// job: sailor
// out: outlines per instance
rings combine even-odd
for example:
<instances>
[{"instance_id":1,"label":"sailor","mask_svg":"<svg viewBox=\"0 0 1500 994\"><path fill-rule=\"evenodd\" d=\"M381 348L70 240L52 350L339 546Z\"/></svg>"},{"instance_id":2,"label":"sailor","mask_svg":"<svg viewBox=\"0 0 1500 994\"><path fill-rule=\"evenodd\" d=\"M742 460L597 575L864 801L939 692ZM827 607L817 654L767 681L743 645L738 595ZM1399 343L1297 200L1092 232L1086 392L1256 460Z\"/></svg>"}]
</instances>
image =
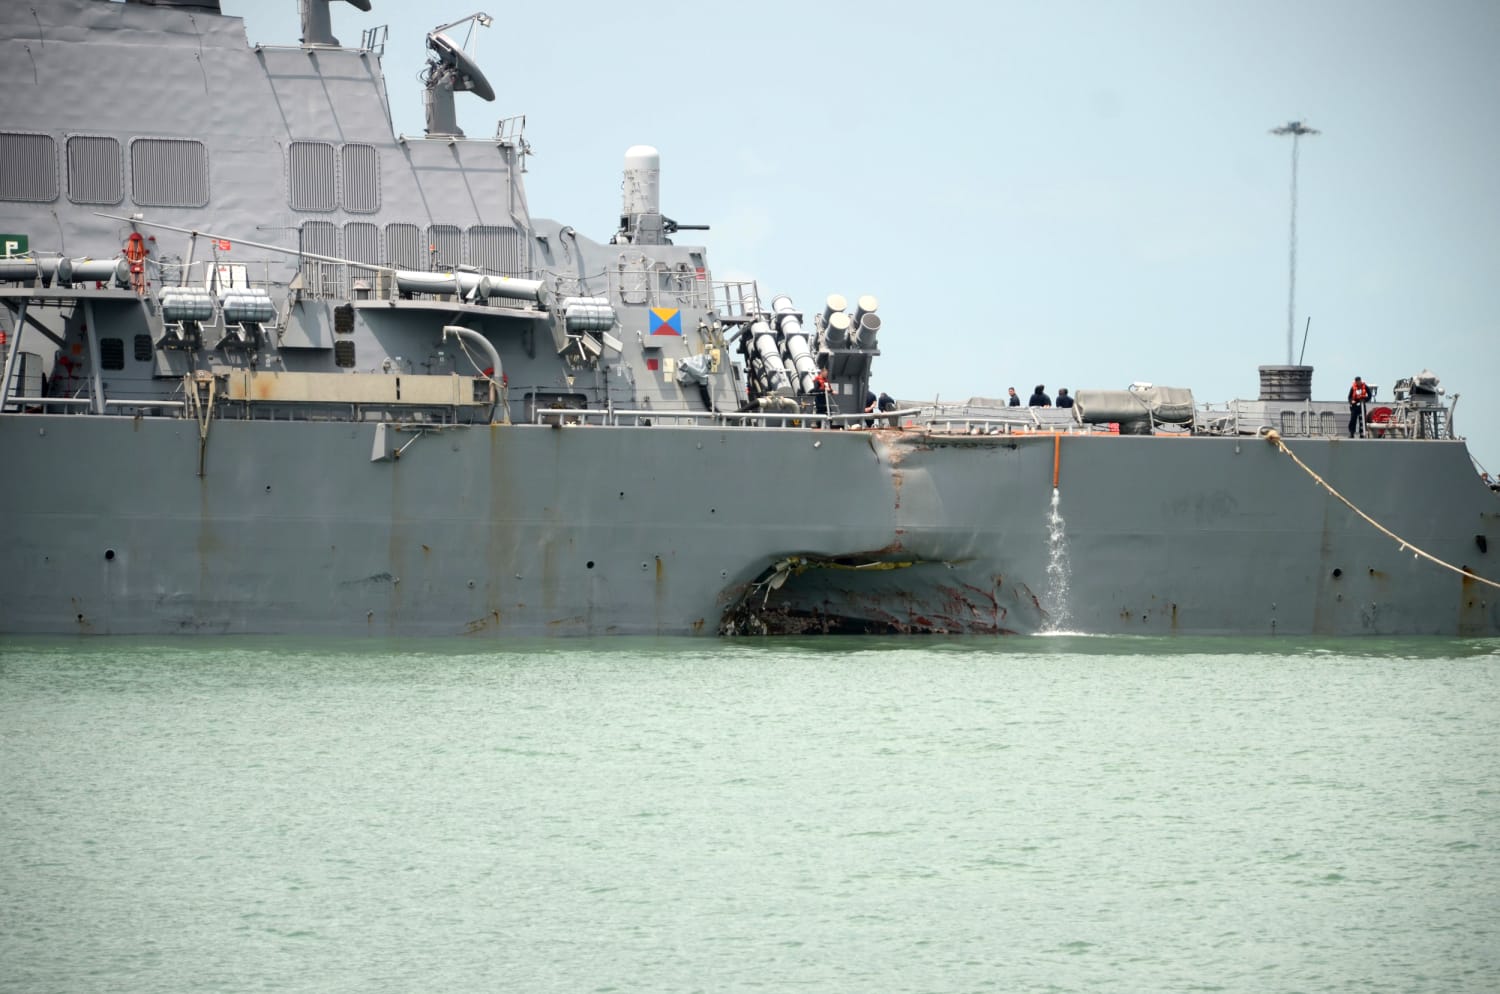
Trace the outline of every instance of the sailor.
<instances>
[{"instance_id":1,"label":"sailor","mask_svg":"<svg viewBox=\"0 0 1500 994\"><path fill-rule=\"evenodd\" d=\"M1072 408L1074 405L1074 401L1067 388L1059 388L1056 403L1056 407L1061 408Z\"/></svg>"},{"instance_id":2,"label":"sailor","mask_svg":"<svg viewBox=\"0 0 1500 994\"><path fill-rule=\"evenodd\" d=\"M876 411L878 402L877 394L868 388L865 397L864 411L867 413L872 413ZM876 422L874 418L870 418L865 421L866 427L874 427Z\"/></svg>"},{"instance_id":3,"label":"sailor","mask_svg":"<svg viewBox=\"0 0 1500 994\"><path fill-rule=\"evenodd\" d=\"M144 295L146 291L146 282L144 261L149 251L142 236L137 232L132 232L128 238L124 250L124 254L128 262L132 287L138 295Z\"/></svg>"},{"instance_id":4,"label":"sailor","mask_svg":"<svg viewBox=\"0 0 1500 994\"><path fill-rule=\"evenodd\" d=\"M813 393L815 408L815 412L819 414L828 414L828 382L826 369L819 368L814 380Z\"/></svg>"},{"instance_id":5,"label":"sailor","mask_svg":"<svg viewBox=\"0 0 1500 994\"><path fill-rule=\"evenodd\" d=\"M1008 402L1009 406L1021 406L1021 401L1014 387L1013 386L1008 388L1008 392L1009 398Z\"/></svg>"},{"instance_id":6,"label":"sailor","mask_svg":"<svg viewBox=\"0 0 1500 994\"><path fill-rule=\"evenodd\" d=\"M1348 394L1348 399L1350 407L1350 419L1348 427L1349 437L1354 438L1357 432L1362 438L1364 434L1365 414L1364 406L1369 397L1369 389L1360 376L1355 376Z\"/></svg>"},{"instance_id":7,"label":"sailor","mask_svg":"<svg viewBox=\"0 0 1500 994\"><path fill-rule=\"evenodd\" d=\"M1044 384L1038 384L1035 388L1028 402L1028 406L1035 407L1048 407L1052 406L1051 398L1046 394Z\"/></svg>"}]
</instances>

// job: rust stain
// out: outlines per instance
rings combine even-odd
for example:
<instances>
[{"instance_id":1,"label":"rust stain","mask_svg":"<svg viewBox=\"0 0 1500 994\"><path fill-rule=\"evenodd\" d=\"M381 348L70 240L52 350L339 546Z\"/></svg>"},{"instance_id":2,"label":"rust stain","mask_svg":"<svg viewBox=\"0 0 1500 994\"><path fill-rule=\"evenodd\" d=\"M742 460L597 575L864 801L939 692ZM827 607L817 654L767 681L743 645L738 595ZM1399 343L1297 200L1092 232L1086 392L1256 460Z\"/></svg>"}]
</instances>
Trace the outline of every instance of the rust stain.
<instances>
[{"instance_id":1,"label":"rust stain","mask_svg":"<svg viewBox=\"0 0 1500 994\"><path fill-rule=\"evenodd\" d=\"M705 624L705 619L699 618L691 623L691 628L695 634L701 633Z\"/></svg>"},{"instance_id":2,"label":"rust stain","mask_svg":"<svg viewBox=\"0 0 1500 994\"><path fill-rule=\"evenodd\" d=\"M475 635L486 631L493 627L498 629L501 616L499 610L491 610L489 614L469 621L465 625L463 635Z\"/></svg>"},{"instance_id":3,"label":"rust stain","mask_svg":"<svg viewBox=\"0 0 1500 994\"><path fill-rule=\"evenodd\" d=\"M1462 567L1458 631L1459 636L1483 636L1492 634L1492 628L1487 619L1488 593L1479 582L1479 577L1467 564Z\"/></svg>"}]
</instances>

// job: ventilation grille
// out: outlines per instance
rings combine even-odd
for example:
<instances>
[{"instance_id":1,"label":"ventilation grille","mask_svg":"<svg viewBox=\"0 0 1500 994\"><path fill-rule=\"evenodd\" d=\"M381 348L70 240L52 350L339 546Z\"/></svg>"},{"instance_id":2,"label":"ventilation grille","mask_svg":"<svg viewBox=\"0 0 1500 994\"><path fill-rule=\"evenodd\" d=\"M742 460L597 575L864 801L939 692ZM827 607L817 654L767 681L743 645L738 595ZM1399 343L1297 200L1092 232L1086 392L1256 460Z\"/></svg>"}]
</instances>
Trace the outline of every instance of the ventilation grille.
<instances>
[{"instance_id":1,"label":"ventilation grille","mask_svg":"<svg viewBox=\"0 0 1500 994\"><path fill-rule=\"evenodd\" d=\"M439 224L428 226L428 244L432 254L432 269L449 269L463 263L462 248L462 230L454 225Z\"/></svg>"},{"instance_id":2,"label":"ventilation grille","mask_svg":"<svg viewBox=\"0 0 1500 994\"><path fill-rule=\"evenodd\" d=\"M389 262L394 267L410 269L426 269L420 228L414 225L405 223L393 223L386 226L386 249Z\"/></svg>"},{"instance_id":3,"label":"ventilation grille","mask_svg":"<svg viewBox=\"0 0 1500 994\"><path fill-rule=\"evenodd\" d=\"M132 198L137 205L147 206L202 207L207 205L209 197L207 155L204 145L195 140L142 138L131 142Z\"/></svg>"},{"instance_id":4,"label":"ventilation grille","mask_svg":"<svg viewBox=\"0 0 1500 994\"><path fill-rule=\"evenodd\" d=\"M337 205L337 180L333 145L325 142L293 141L288 150L289 205L295 210L327 212L335 210Z\"/></svg>"},{"instance_id":5,"label":"ventilation grille","mask_svg":"<svg viewBox=\"0 0 1500 994\"><path fill-rule=\"evenodd\" d=\"M339 257L339 227L333 223L326 221L307 221L300 228L299 245L302 252L325 256ZM316 259L303 259L304 281L318 296L341 295L345 266Z\"/></svg>"},{"instance_id":6,"label":"ventilation grille","mask_svg":"<svg viewBox=\"0 0 1500 994\"><path fill-rule=\"evenodd\" d=\"M376 225L368 222L349 222L344 225L345 256L351 260L376 264L380 263L380 231Z\"/></svg>"},{"instance_id":7,"label":"ventilation grille","mask_svg":"<svg viewBox=\"0 0 1500 994\"><path fill-rule=\"evenodd\" d=\"M468 229L470 263L485 271L511 276L524 276L522 261L522 242L520 233L516 228L501 226L473 226Z\"/></svg>"},{"instance_id":8,"label":"ventilation grille","mask_svg":"<svg viewBox=\"0 0 1500 994\"><path fill-rule=\"evenodd\" d=\"M9 132L0 134L0 200L47 202L58 198L58 180L54 139L47 135Z\"/></svg>"},{"instance_id":9,"label":"ventilation grille","mask_svg":"<svg viewBox=\"0 0 1500 994\"><path fill-rule=\"evenodd\" d=\"M357 213L372 213L378 211L380 206L380 179L378 150L374 146L365 144L345 144L341 150L345 210Z\"/></svg>"},{"instance_id":10,"label":"ventilation grille","mask_svg":"<svg viewBox=\"0 0 1500 994\"><path fill-rule=\"evenodd\" d=\"M68 196L74 203L112 205L120 203L124 197L121 145L115 138L95 136L73 136L68 138L66 146L67 156Z\"/></svg>"}]
</instances>

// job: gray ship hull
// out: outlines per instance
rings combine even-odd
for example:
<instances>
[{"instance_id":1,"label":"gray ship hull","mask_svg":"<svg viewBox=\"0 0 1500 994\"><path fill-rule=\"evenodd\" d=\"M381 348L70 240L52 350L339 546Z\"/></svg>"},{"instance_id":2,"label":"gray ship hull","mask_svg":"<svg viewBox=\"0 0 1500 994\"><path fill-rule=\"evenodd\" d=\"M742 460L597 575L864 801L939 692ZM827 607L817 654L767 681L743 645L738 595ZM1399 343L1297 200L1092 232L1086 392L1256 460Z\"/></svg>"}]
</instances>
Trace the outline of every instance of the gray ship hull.
<instances>
[{"instance_id":1,"label":"gray ship hull","mask_svg":"<svg viewBox=\"0 0 1500 994\"><path fill-rule=\"evenodd\" d=\"M1500 501L1481 483L1452 427L1453 401L1430 370L1398 381L1369 415L1371 439L1347 440L1344 401L1311 400L1311 367L1263 367L1260 399L1201 409L1185 387L1078 390L1071 409L1010 408L980 398L948 407L880 401L870 387L884 334L940 334L885 325L876 295L796 301L746 276L716 280L706 247L666 212L659 151L640 144L625 151L619 211L598 234L530 212L525 114L465 135L458 112L496 94L454 32L492 22L478 13L421 36L389 39L423 52L424 135L393 134L381 31L372 21L355 48L332 37L323 3L303 3L300 44L254 44L217 3L56 1L0 5L0 86L10 95L0 146L0 633L294 633L492 636L847 632L985 634L1037 632L1500 635ZM911 251L916 273L942 271L942 238L884 219L870 250ZM510 46L497 62L509 82L545 83L530 47ZM1390 531L1385 535L1315 484L1316 472ZM930 311L962 315L968 290L954 286ZM720 136L726 150L768 142L750 133ZM1260 436L1274 427L1309 470ZM103 99L128 79L150 79L123 100Z\"/></svg>"},{"instance_id":2,"label":"gray ship hull","mask_svg":"<svg viewBox=\"0 0 1500 994\"><path fill-rule=\"evenodd\" d=\"M201 449L197 423L180 419L16 415L0 417L0 444L11 483L0 530L0 631L147 634L191 632L502 636L794 632L1314 634L1500 635L1500 601L1489 588L1415 556L1340 505L1272 445L1259 439L1080 436L937 436L923 432L504 425L427 428L395 459L382 457L377 424L215 421ZM1487 576L1500 549L1500 503L1473 475L1462 443L1303 440L1292 447L1312 469L1414 547ZM1061 534L1052 526L1054 472Z\"/></svg>"}]
</instances>

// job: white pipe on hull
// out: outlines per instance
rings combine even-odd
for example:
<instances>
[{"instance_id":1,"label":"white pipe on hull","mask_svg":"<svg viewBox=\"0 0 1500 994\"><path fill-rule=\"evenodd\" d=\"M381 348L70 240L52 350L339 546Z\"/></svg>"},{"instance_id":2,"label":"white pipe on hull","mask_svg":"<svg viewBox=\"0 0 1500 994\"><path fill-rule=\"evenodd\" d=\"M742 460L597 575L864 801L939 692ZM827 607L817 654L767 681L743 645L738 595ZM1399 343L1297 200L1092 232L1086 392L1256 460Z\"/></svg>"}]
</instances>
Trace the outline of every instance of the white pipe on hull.
<instances>
[{"instance_id":1,"label":"white pipe on hull","mask_svg":"<svg viewBox=\"0 0 1500 994\"><path fill-rule=\"evenodd\" d=\"M74 258L63 258L58 261L56 268L56 281L61 284L114 281L120 288L129 286L129 265L124 258L106 259Z\"/></svg>"},{"instance_id":2,"label":"white pipe on hull","mask_svg":"<svg viewBox=\"0 0 1500 994\"><path fill-rule=\"evenodd\" d=\"M491 384L492 391L503 389L503 368L498 352L490 341L478 332L465 327L448 325L442 328L444 342L451 336L472 342L486 354L491 364L489 372L479 371ZM510 424L508 403L502 403L504 424ZM493 409L490 417L493 422Z\"/></svg>"},{"instance_id":3,"label":"white pipe on hull","mask_svg":"<svg viewBox=\"0 0 1500 994\"><path fill-rule=\"evenodd\" d=\"M457 271L438 272L395 270L396 285L402 292L438 295L457 295L467 297L498 297L534 302L545 309L551 301L550 292L542 281Z\"/></svg>"}]
</instances>

